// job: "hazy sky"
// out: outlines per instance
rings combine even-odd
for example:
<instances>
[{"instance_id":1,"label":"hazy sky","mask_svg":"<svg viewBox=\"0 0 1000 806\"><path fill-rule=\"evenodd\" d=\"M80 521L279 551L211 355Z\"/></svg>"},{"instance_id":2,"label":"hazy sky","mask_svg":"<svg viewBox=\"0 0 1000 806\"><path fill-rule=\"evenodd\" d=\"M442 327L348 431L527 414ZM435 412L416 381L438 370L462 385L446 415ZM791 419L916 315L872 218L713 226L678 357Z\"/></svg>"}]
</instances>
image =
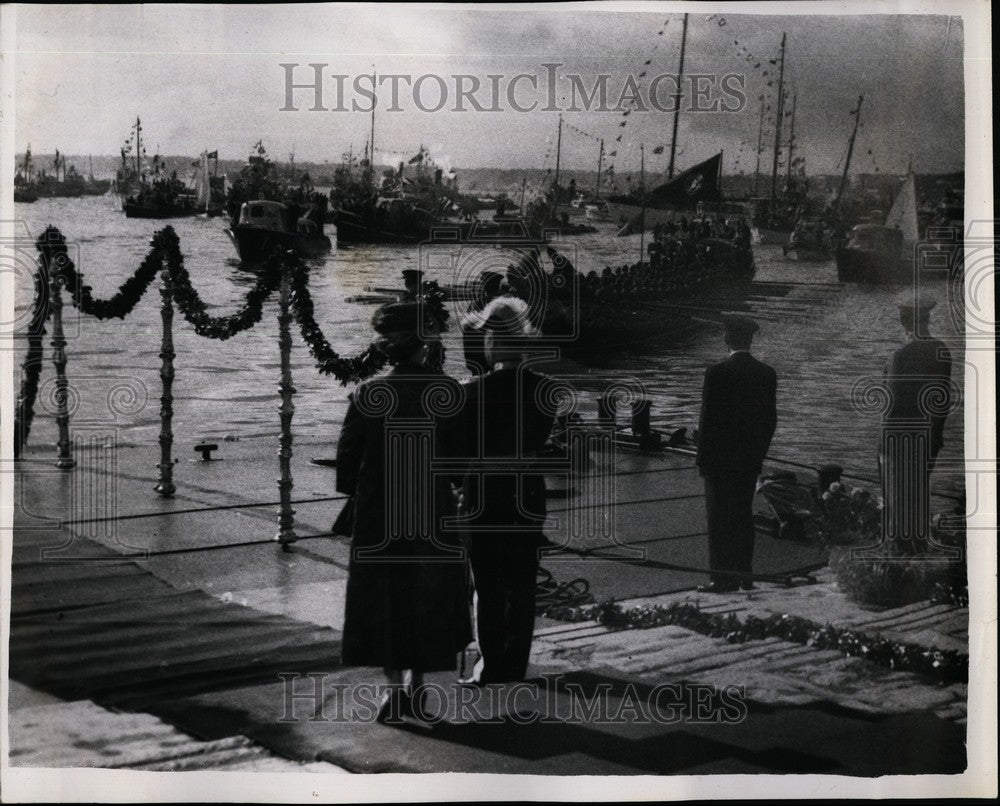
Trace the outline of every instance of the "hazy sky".
<instances>
[{"instance_id":1,"label":"hazy sky","mask_svg":"<svg viewBox=\"0 0 1000 806\"><path fill-rule=\"evenodd\" d=\"M615 104L628 75L676 73L681 35L681 15L524 7L517 11L325 6L146 6L126 7L16 7L16 143L19 151L29 143L36 152L116 154L137 114L141 116L150 153L193 154L218 148L223 157L241 159L260 138L275 157L336 161L350 147L360 152L368 135L370 115L359 111L310 112L311 93L297 92L298 112L280 112L285 96L283 62L301 63L296 80L311 79L310 62L330 64L324 71L352 76L370 72L443 75L472 74L488 89L490 76L527 73L539 76L539 93L522 84L522 97L541 101L533 113L516 113L502 95L503 112L455 111L422 112L402 87L399 112L379 111L376 120L376 147L411 155L423 142L441 163L458 166L547 167L553 164L557 113L544 111L545 62L562 62L561 74L577 73L589 88L597 73L610 73L611 105ZM844 154L858 95L865 95L854 169L902 172L912 154L917 171L953 171L963 166L963 39L960 19L941 16L766 17L728 13L723 18L690 14L685 74L745 74L747 105L741 112L681 113L679 168L725 149L725 168L753 171L766 60L777 56L782 32L787 32L786 80L797 98L797 147L810 172L834 172ZM618 136L616 166L619 172L637 167L640 141L646 143L648 167L663 170L667 155L652 156L652 147L670 142L671 112L565 112L565 123L605 139L610 153ZM569 168L596 168L597 142L566 128L563 139L563 165ZM424 85L425 106L437 100L436 84ZM324 102L336 105L335 86L329 78ZM380 90L380 104L389 105L389 87ZM564 79L558 94L569 97Z\"/></svg>"}]
</instances>

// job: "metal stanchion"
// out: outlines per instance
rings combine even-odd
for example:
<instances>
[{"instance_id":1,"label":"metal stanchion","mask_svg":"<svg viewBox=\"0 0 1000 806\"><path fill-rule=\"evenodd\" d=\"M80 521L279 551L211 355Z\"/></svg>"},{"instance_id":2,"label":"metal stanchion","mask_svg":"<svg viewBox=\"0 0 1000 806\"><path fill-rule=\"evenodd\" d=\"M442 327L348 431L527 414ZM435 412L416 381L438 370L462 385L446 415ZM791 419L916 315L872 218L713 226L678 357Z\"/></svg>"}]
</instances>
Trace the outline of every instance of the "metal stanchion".
<instances>
[{"instance_id":1,"label":"metal stanchion","mask_svg":"<svg viewBox=\"0 0 1000 806\"><path fill-rule=\"evenodd\" d=\"M57 444L59 453L55 466L62 469L70 469L76 466L76 462L72 455L72 444L69 432L69 414L68 407L69 391L65 370L67 361L65 348L66 344L62 319L61 279L49 264L50 296L51 309L53 361L56 371L56 400L57 410L56 419L59 435Z\"/></svg>"},{"instance_id":2,"label":"metal stanchion","mask_svg":"<svg viewBox=\"0 0 1000 806\"><path fill-rule=\"evenodd\" d=\"M165 265L161 272L161 299L162 341L159 355L162 360L160 374L162 391L160 412L161 426L159 439L161 455L158 466L160 473L159 481L154 490L164 497L171 497L174 493L172 447L173 440L172 427L172 385L174 377L174 369L173 360L175 356L172 332L173 310L172 295L169 283L169 270Z\"/></svg>"},{"instance_id":3,"label":"metal stanchion","mask_svg":"<svg viewBox=\"0 0 1000 806\"><path fill-rule=\"evenodd\" d=\"M281 402L279 407L280 425L279 457L280 477L278 482L280 502L277 541L286 547L297 539L294 529L294 511L291 505L291 493L293 486L291 470L292 444L293 440L291 426L294 413L293 396L296 390L292 384L290 360L291 344L290 322L291 318L290 309L291 275L287 264L282 267L278 315L280 360L281 375L279 387Z\"/></svg>"}]
</instances>

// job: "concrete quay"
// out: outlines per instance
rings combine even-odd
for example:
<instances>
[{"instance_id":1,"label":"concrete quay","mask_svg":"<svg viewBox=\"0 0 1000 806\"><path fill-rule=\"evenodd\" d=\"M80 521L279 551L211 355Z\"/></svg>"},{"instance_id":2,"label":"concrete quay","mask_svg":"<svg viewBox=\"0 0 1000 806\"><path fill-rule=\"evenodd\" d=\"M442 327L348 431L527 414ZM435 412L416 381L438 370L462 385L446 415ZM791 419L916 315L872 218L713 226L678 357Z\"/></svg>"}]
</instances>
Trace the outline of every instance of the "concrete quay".
<instances>
[{"instance_id":1,"label":"concrete quay","mask_svg":"<svg viewBox=\"0 0 1000 806\"><path fill-rule=\"evenodd\" d=\"M379 670L340 667L339 644L349 546L328 532L343 500L333 492L333 470L308 460L332 455L332 441L296 441L293 463L296 530L301 539L284 551L276 542L276 438L221 442L217 462L178 462L172 499L155 495L156 466L148 447L81 448L73 471L56 470L49 446L30 447L16 467L10 660L12 764L187 769L267 768L303 771L398 772L460 771L547 774L662 774L818 772L862 776L922 772L953 773L965 769L965 685L945 685L832 652L770 639L735 645L678 627L613 631L599 624L538 620L530 673L538 695L479 697L471 721L460 705L470 695L447 673L427 678L442 693L436 725L383 726L365 718L358 686L382 681ZM701 484L690 456L680 453L645 454L625 447L603 463L615 467L611 486L598 461L587 475L552 480L553 541L563 542L583 517L613 517L613 530L597 528L543 563L558 582L585 579L595 602L615 598L625 607L682 601L740 616L782 612L939 648L967 648L967 610L925 603L882 613L859 607L838 591L816 548L760 535L754 570L768 574L811 571L817 582L789 587L762 581L754 592L708 597L694 589L706 579L707 552ZM669 683L682 700L691 692L737 687L746 712L736 720L661 719L650 709L650 691ZM606 718L575 720L580 696L600 698ZM312 692L317 679L323 719L316 719L317 700L295 695ZM623 704L637 696L639 716L626 715Z\"/></svg>"}]
</instances>

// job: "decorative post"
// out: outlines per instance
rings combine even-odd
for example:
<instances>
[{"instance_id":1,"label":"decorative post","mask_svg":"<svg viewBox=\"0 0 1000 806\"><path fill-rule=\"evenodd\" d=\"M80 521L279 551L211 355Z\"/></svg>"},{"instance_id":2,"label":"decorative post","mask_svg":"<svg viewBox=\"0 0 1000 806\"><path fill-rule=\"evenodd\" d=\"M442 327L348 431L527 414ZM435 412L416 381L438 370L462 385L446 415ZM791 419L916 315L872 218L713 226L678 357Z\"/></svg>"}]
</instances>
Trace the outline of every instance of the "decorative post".
<instances>
[{"instance_id":1,"label":"decorative post","mask_svg":"<svg viewBox=\"0 0 1000 806\"><path fill-rule=\"evenodd\" d=\"M279 387L281 402L279 407L280 425L279 455L280 477L278 482L280 502L278 523L279 529L276 539L285 548L297 539L294 529L294 511L291 505L291 492L293 485L291 470L292 444L293 440L291 426L294 410L293 396L296 390L292 384L290 360L291 344L290 319L291 276L288 261L284 259L281 269L282 274L280 288L278 321L279 329L280 369L281 374Z\"/></svg>"},{"instance_id":2,"label":"decorative post","mask_svg":"<svg viewBox=\"0 0 1000 806\"><path fill-rule=\"evenodd\" d=\"M162 362L160 371L161 385L161 427L159 439L161 455L158 466L160 473L159 481L154 490L164 497L171 497L174 493L172 447L173 440L172 427L172 385L175 373L173 363L175 356L172 333L173 307L168 266L164 265L161 272L161 306L162 336L160 356Z\"/></svg>"},{"instance_id":3,"label":"decorative post","mask_svg":"<svg viewBox=\"0 0 1000 806\"><path fill-rule=\"evenodd\" d=\"M56 419L59 435L57 444L59 453L55 466L61 469L70 469L76 466L76 462L72 455L72 444L69 432L69 416L68 407L69 391L65 370L67 361L65 349L66 343L62 320L61 276L48 265L49 274L51 303L53 361L56 371L56 400L57 410Z\"/></svg>"}]
</instances>

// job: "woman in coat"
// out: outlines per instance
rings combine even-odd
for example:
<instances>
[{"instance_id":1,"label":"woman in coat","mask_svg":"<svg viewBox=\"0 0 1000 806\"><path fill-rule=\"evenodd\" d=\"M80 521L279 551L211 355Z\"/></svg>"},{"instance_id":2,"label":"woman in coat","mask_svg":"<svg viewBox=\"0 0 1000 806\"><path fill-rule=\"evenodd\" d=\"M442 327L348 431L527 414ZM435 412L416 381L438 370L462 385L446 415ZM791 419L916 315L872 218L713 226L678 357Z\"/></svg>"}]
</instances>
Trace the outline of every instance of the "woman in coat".
<instances>
[{"instance_id":1,"label":"woman in coat","mask_svg":"<svg viewBox=\"0 0 1000 806\"><path fill-rule=\"evenodd\" d=\"M426 335L433 323L421 302L401 302L385 306L375 313L376 346L386 354L393 367L387 376L363 383L352 395L337 450L337 491L354 496L354 516L341 661L346 665L382 667L389 681L378 712L381 721L414 711L413 692L421 686L424 672L456 670L458 655L470 641L466 555L457 534L445 532L442 520L455 515L456 505L448 475L431 472L434 458L451 454L457 434L455 423L461 404L462 387L454 380L428 368L425 363L434 337Z\"/></svg>"}]
</instances>

